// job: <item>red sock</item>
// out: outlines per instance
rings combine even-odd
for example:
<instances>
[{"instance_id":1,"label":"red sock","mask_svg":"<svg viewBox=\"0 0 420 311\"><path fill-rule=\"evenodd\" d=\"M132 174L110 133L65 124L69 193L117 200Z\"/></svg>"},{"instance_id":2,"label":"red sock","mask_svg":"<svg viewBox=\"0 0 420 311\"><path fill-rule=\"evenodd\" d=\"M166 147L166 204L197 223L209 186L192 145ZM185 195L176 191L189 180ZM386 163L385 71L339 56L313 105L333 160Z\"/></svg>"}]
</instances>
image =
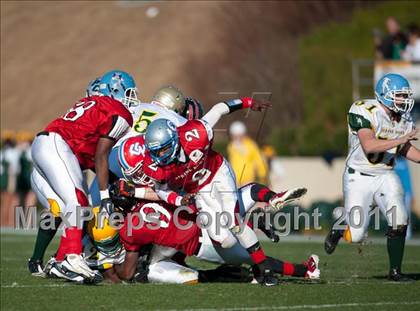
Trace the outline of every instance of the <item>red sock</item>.
<instances>
[{"instance_id":1,"label":"red sock","mask_svg":"<svg viewBox=\"0 0 420 311\"><path fill-rule=\"evenodd\" d=\"M65 256L68 254L81 254L82 250L82 230L75 227L65 228L65 233L61 238L60 245L57 253L56 260L60 261L64 260Z\"/></svg>"},{"instance_id":2,"label":"red sock","mask_svg":"<svg viewBox=\"0 0 420 311\"><path fill-rule=\"evenodd\" d=\"M261 248L258 248L258 249L254 251L249 253L250 256L252 260L255 264L259 264L265 260L266 258L266 256L264 252Z\"/></svg>"},{"instance_id":3,"label":"red sock","mask_svg":"<svg viewBox=\"0 0 420 311\"><path fill-rule=\"evenodd\" d=\"M82 250L82 230L76 227L65 228L65 232L67 240L67 254L81 254Z\"/></svg>"},{"instance_id":4,"label":"red sock","mask_svg":"<svg viewBox=\"0 0 420 311\"><path fill-rule=\"evenodd\" d=\"M59 247L56 256L56 260L59 261L63 261L67 252L67 243L66 239L68 239L63 235L62 234L60 241Z\"/></svg>"},{"instance_id":5,"label":"red sock","mask_svg":"<svg viewBox=\"0 0 420 311\"><path fill-rule=\"evenodd\" d=\"M283 265L283 275L290 275L290 276L294 275L295 270L295 266L293 264L286 262L284 262Z\"/></svg>"}]
</instances>

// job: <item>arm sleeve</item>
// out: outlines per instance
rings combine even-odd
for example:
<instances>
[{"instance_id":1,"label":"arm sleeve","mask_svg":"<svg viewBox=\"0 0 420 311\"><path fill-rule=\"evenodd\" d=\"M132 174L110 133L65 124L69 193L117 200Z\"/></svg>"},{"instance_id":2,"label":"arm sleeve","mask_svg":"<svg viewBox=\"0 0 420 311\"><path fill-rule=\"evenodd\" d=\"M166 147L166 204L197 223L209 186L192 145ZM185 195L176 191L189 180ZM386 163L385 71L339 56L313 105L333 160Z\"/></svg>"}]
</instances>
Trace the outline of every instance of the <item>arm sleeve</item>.
<instances>
[{"instance_id":1,"label":"arm sleeve","mask_svg":"<svg viewBox=\"0 0 420 311\"><path fill-rule=\"evenodd\" d=\"M364 106L363 102L359 102L354 104L353 104L349 111L348 116L348 124L352 132L355 133L361 129L363 128L372 129L372 119L371 112L369 112L368 108L364 107Z\"/></svg>"},{"instance_id":2,"label":"arm sleeve","mask_svg":"<svg viewBox=\"0 0 420 311\"><path fill-rule=\"evenodd\" d=\"M229 114L230 110L226 103L221 102L215 105L203 116L202 120L204 120L212 129L218 121L219 121L222 116Z\"/></svg>"},{"instance_id":3,"label":"arm sleeve","mask_svg":"<svg viewBox=\"0 0 420 311\"><path fill-rule=\"evenodd\" d=\"M126 119L118 115L113 115L111 118L111 122L110 126L106 126L106 124L101 130L101 136L115 140L117 140L120 138L129 130L130 126Z\"/></svg>"}]
</instances>

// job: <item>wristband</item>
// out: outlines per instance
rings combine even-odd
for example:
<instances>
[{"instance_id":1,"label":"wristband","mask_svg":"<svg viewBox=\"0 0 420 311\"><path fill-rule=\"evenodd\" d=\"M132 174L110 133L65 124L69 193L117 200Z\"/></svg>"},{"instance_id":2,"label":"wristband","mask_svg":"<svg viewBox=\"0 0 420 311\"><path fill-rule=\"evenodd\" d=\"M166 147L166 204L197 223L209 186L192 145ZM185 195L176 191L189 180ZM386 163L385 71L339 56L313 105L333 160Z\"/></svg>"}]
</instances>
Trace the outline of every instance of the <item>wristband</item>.
<instances>
[{"instance_id":1,"label":"wristband","mask_svg":"<svg viewBox=\"0 0 420 311\"><path fill-rule=\"evenodd\" d=\"M108 189L104 190L100 190L100 196L101 200L105 199L109 199L110 197Z\"/></svg>"},{"instance_id":2,"label":"wristband","mask_svg":"<svg viewBox=\"0 0 420 311\"><path fill-rule=\"evenodd\" d=\"M137 187L139 188L135 188L135 190L134 197L140 199L144 199L145 197L146 192L146 188L144 187Z\"/></svg>"},{"instance_id":3,"label":"wristband","mask_svg":"<svg viewBox=\"0 0 420 311\"><path fill-rule=\"evenodd\" d=\"M229 100L224 103L228 106L229 112L230 113L231 113L235 111L239 110L243 108L243 104L241 99L232 99L234 100Z\"/></svg>"},{"instance_id":4,"label":"wristband","mask_svg":"<svg viewBox=\"0 0 420 311\"><path fill-rule=\"evenodd\" d=\"M182 196L178 196L175 201L175 204L174 205L178 207L182 205L181 200L182 202L183 197Z\"/></svg>"}]
</instances>

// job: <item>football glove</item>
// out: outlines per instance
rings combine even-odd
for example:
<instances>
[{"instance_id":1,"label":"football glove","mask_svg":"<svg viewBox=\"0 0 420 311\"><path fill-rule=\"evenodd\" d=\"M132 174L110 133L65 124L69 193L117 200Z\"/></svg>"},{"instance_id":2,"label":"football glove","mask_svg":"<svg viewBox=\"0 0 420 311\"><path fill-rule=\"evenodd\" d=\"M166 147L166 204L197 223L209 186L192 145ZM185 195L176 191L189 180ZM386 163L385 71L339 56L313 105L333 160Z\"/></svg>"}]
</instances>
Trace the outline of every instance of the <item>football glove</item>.
<instances>
[{"instance_id":1,"label":"football glove","mask_svg":"<svg viewBox=\"0 0 420 311\"><path fill-rule=\"evenodd\" d=\"M117 194L128 197L134 197L135 193L135 189L136 189L134 185L127 182L123 179L120 179L118 182L118 190Z\"/></svg>"},{"instance_id":2,"label":"football glove","mask_svg":"<svg viewBox=\"0 0 420 311\"><path fill-rule=\"evenodd\" d=\"M105 210L108 215L111 215L114 211L114 205L111 199L110 198L106 198L101 200L100 211L101 212Z\"/></svg>"}]
</instances>

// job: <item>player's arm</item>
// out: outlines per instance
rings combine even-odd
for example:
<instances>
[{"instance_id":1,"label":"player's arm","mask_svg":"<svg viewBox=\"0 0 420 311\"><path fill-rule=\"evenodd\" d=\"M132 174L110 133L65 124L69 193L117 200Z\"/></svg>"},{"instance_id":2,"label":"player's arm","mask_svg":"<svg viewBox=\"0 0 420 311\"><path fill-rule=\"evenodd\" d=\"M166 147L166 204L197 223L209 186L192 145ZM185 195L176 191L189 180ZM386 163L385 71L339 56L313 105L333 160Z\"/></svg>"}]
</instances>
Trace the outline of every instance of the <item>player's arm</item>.
<instances>
[{"instance_id":1,"label":"player's arm","mask_svg":"<svg viewBox=\"0 0 420 311\"><path fill-rule=\"evenodd\" d=\"M119 115L114 115L105 121L100 128L101 137L99 138L95 154L95 167L100 194L101 202L101 209L105 209L109 215L113 212L113 204L110 198L108 189L109 177L108 169L109 165L108 160L109 155L116 141L122 137L130 128L132 120L127 121L126 119Z\"/></svg>"},{"instance_id":2,"label":"player's arm","mask_svg":"<svg viewBox=\"0 0 420 311\"><path fill-rule=\"evenodd\" d=\"M400 152L400 154L407 158L409 160L418 163L420 163L420 150L418 149L409 142L403 146L403 147Z\"/></svg>"},{"instance_id":3,"label":"player's arm","mask_svg":"<svg viewBox=\"0 0 420 311\"><path fill-rule=\"evenodd\" d=\"M123 263L119 265L114 265L113 268L119 278L122 280L130 281L134 276L136 269L139 256L139 252L137 251L130 251L126 251L125 259Z\"/></svg>"},{"instance_id":4,"label":"player's arm","mask_svg":"<svg viewBox=\"0 0 420 311\"><path fill-rule=\"evenodd\" d=\"M383 152L401 145L405 144L411 140L416 139L415 137L418 131L419 130L414 130L406 135L396 139L385 140L377 139L373 130L368 128L362 128L357 131L357 133L363 149L366 154L373 153L378 153Z\"/></svg>"},{"instance_id":5,"label":"player's arm","mask_svg":"<svg viewBox=\"0 0 420 311\"><path fill-rule=\"evenodd\" d=\"M98 142L95 155L95 168L99 187L100 191L108 191L108 181L109 177L108 168L108 160L109 154L111 150L115 143L115 141L109 138L101 137ZM102 195L101 198L102 200Z\"/></svg>"},{"instance_id":6,"label":"player's arm","mask_svg":"<svg viewBox=\"0 0 420 311\"><path fill-rule=\"evenodd\" d=\"M167 184L157 184L155 189L157 194L161 200L171 205L177 206L177 207L185 205L188 205L194 197L194 194L188 194L183 196L178 194L177 192L173 191L168 188Z\"/></svg>"},{"instance_id":7,"label":"player's arm","mask_svg":"<svg viewBox=\"0 0 420 311\"><path fill-rule=\"evenodd\" d=\"M272 106L269 102L260 101L249 97L244 97L240 99L235 99L224 102L219 103L215 105L203 116L202 120L206 121L210 126L210 127L214 127L217 122L219 121L222 116L229 114L235 111L248 108L255 111L261 111Z\"/></svg>"},{"instance_id":8,"label":"player's arm","mask_svg":"<svg viewBox=\"0 0 420 311\"><path fill-rule=\"evenodd\" d=\"M108 188L109 173L108 168L108 157L111 150L115 142L114 140L105 137L101 137L98 142L95 155L95 169L99 188L100 192L101 204L101 210L106 210L109 216L113 211L113 204L110 198Z\"/></svg>"},{"instance_id":9,"label":"player's arm","mask_svg":"<svg viewBox=\"0 0 420 311\"><path fill-rule=\"evenodd\" d=\"M106 270L103 273L104 279L107 280L111 281L113 283L121 283L121 279L118 276L114 269L111 268Z\"/></svg>"}]
</instances>

